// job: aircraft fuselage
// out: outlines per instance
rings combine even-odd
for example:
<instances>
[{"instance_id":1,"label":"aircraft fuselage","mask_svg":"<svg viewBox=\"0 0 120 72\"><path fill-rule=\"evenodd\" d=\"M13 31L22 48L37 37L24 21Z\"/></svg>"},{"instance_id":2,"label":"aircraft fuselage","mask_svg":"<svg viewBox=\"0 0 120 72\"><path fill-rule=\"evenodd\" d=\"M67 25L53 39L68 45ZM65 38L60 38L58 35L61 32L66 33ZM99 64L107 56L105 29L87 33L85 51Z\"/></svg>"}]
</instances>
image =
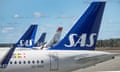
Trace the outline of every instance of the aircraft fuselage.
<instances>
[{"instance_id":1,"label":"aircraft fuselage","mask_svg":"<svg viewBox=\"0 0 120 72\"><path fill-rule=\"evenodd\" d=\"M76 51L68 50L63 51L65 50L36 50L28 49L24 50L16 49L6 69L3 70L6 72L62 72L73 71L77 69L84 68L89 66L94 65L98 63L102 62L109 59L112 59L113 56L110 54L106 52L94 51L87 51L81 50L83 51L74 50ZM2 52L5 52L5 50L3 51L2 49Z\"/></svg>"}]
</instances>

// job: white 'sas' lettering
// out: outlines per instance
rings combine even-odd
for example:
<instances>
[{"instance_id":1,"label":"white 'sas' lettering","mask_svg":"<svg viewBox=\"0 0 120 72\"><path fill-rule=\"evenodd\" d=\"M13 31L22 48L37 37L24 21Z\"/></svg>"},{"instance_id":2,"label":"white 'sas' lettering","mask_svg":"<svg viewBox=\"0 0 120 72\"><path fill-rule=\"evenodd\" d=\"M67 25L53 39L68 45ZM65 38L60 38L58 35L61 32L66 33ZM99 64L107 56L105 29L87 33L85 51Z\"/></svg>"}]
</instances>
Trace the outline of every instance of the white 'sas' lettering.
<instances>
[{"instance_id":1,"label":"white 'sas' lettering","mask_svg":"<svg viewBox=\"0 0 120 72\"><path fill-rule=\"evenodd\" d=\"M65 47L76 47L79 43L80 47L84 47L84 46L88 47L92 47L94 44L94 38L97 34L96 33L92 33L89 37L90 38L88 38L90 43L88 44L86 43L87 35L87 34L85 33L81 34L81 35L75 43L74 37L77 37L79 35L75 34L71 34L69 37L69 44L64 44Z\"/></svg>"},{"instance_id":2,"label":"white 'sas' lettering","mask_svg":"<svg viewBox=\"0 0 120 72\"><path fill-rule=\"evenodd\" d=\"M27 40L23 41L25 40L20 40L20 46L32 46L32 40Z\"/></svg>"}]
</instances>

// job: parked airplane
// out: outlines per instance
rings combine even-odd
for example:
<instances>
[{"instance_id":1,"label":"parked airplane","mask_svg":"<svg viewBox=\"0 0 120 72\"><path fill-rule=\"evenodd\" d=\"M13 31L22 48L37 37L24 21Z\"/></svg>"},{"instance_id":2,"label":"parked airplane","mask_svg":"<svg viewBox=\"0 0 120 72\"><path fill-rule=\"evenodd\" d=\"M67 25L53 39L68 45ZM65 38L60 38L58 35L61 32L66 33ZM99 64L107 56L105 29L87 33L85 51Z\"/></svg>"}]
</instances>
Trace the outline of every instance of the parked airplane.
<instances>
[{"instance_id":1,"label":"parked airplane","mask_svg":"<svg viewBox=\"0 0 120 72\"><path fill-rule=\"evenodd\" d=\"M37 26L39 25L31 25L21 38L18 42L17 45L17 47L22 48L31 48L35 49L40 47L41 46L48 48L48 47L52 47L60 40L61 34L63 28L62 27L58 27L58 28L55 34L51 40L50 41L50 42L46 43L48 44L45 44L46 32L42 33L42 34L36 43L34 43L35 41L35 37L37 29ZM29 39L28 40L28 38L29 38Z\"/></svg>"},{"instance_id":2,"label":"parked airplane","mask_svg":"<svg viewBox=\"0 0 120 72\"><path fill-rule=\"evenodd\" d=\"M4 58L0 58L1 64L1 71L4 70L4 72L69 72L73 71L77 69L88 67L96 64L113 58L115 56L112 54L107 52L95 51L91 51L95 49L95 46L98 34L101 21L104 9L105 4L104 0L103 2L93 2L89 7L85 13L83 15L75 24L65 37L55 46L46 50L31 50L33 49L25 50L15 50L15 53L14 50L16 47L11 48L6 55L10 55L7 57L5 56L1 56ZM14 52L13 56L12 57L11 57L12 53ZM1 54L3 51L0 52ZM10 56L11 58L10 60ZM10 54L9 53L10 51Z\"/></svg>"},{"instance_id":3,"label":"parked airplane","mask_svg":"<svg viewBox=\"0 0 120 72\"><path fill-rule=\"evenodd\" d=\"M36 43L35 42L34 47L39 47L45 43L46 33L45 31L44 33L42 33L40 37Z\"/></svg>"},{"instance_id":4,"label":"parked airplane","mask_svg":"<svg viewBox=\"0 0 120 72\"><path fill-rule=\"evenodd\" d=\"M42 33L42 34L39 39L36 43L32 49L39 49L43 50L43 48L47 49L54 46L57 42L58 44L59 39L60 41L61 33L63 28L62 27L58 27L58 28L55 34L51 40L47 43L45 41L46 33Z\"/></svg>"},{"instance_id":5,"label":"parked airplane","mask_svg":"<svg viewBox=\"0 0 120 72\"><path fill-rule=\"evenodd\" d=\"M31 25L28 29L20 39L17 43L17 47L24 48L33 48L34 46L35 37L38 25L36 24L32 24L34 25Z\"/></svg>"},{"instance_id":6,"label":"parked airplane","mask_svg":"<svg viewBox=\"0 0 120 72\"><path fill-rule=\"evenodd\" d=\"M58 27L58 28L55 34L51 40L47 43L45 47L47 48L51 48L52 47L57 43L58 43L58 42L60 39L63 27Z\"/></svg>"},{"instance_id":7,"label":"parked airplane","mask_svg":"<svg viewBox=\"0 0 120 72\"><path fill-rule=\"evenodd\" d=\"M34 46L34 39L35 39L36 31L37 31L37 27L39 26L37 24L32 24L18 41L16 44L13 45L13 47L10 50L7 51L7 53L5 55L4 54L2 54L2 52L1 52L1 56L3 57L0 59L0 68L6 68L8 64L8 63L12 55L13 55L13 52L14 52L15 48L32 48ZM6 50L6 49L5 49ZM3 56L2 56L3 55Z\"/></svg>"}]
</instances>

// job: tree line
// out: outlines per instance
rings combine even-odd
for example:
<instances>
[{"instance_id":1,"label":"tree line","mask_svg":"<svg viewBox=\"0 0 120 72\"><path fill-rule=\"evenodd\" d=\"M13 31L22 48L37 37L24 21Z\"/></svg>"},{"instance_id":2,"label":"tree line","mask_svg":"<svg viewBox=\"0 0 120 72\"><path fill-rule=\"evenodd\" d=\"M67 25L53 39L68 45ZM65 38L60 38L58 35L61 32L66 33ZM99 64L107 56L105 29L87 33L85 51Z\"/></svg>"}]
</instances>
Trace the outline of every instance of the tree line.
<instances>
[{"instance_id":1,"label":"tree line","mask_svg":"<svg viewBox=\"0 0 120 72\"><path fill-rule=\"evenodd\" d=\"M98 40L96 44L97 47L120 47L120 38L116 39L112 39L102 40Z\"/></svg>"},{"instance_id":2,"label":"tree line","mask_svg":"<svg viewBox=\"0 0 120 72\"><path fill-rule=\"evenodd\" d=\"M102 40L98 40L96 44L96 47L120 47L120 38L118 39L112 39ZM13 47L11 46L15 43L2 43L1 45L0 43L0 47Z\"/></svg>"}]
</instances>

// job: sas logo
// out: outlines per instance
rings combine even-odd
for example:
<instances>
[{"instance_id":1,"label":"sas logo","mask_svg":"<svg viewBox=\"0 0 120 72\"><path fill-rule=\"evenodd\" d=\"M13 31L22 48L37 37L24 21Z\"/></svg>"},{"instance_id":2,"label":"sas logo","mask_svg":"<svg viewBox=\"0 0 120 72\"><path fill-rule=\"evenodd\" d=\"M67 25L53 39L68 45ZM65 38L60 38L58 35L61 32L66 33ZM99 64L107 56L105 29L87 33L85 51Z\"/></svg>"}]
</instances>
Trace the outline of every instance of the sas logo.
<instances>
[{"instance_id":1,"label":"sas logo","mask_svg":"<svg viewBox=\"0 0 120 72\"><path fill-rule=\"evenodd\" d=\"M77 35L79 34L71 34L69 37L69 44L64 44L65 47L76 47L79 43L80 47L86 47L84 46L88 47L92 47L93 46L95 42L94 43L94 39L97 34L95 33L90 34L89 38L87 38L87 35L88 34L84 33L79 36ZM79 37L77 40L76 42L74 39L75 37ZM89 45L86 41L86 39L89 39Z\"/></svg>"},{"instance_id":2,"label":"sas logo","mask_svg":"<svg viewBox=\"0 0 120 72\"><path fill-rule=\"evenodd\" d=\"M32 46L32 40L20 40L20 46Z\"/></svg>"}]
</instances>

